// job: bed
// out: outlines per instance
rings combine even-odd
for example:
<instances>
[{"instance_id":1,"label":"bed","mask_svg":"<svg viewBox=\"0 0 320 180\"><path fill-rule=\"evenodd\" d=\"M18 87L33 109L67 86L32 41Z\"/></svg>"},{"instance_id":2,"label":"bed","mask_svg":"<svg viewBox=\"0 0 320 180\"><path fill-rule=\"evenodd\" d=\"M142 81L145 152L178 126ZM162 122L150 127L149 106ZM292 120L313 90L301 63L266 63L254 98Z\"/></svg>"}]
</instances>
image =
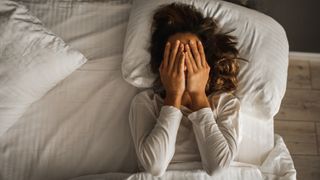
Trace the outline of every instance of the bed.
<instances>
[{"instance_id":1,"label":"bed","mask_svg":"<svg viewBox=\"0 0 320 180\"><path fill-rule=\"evenodd\" d=\"M134 85L123 72L123 54L127 48L126 35L129 18L133 4L131 0L14 0L24 6L49 29L66 43L83 54L88 59L85 63L48 91L43 97L31 104L23 114L0 138L0 179L71 179L75 180L88 179L154 179L151 175L145 172L137 173L137 161L129 129L128 118L130 103L133 97L144 88ZM262 121L254 122L254 117L247 117L248 121L242 125L248 128L254 128L260 124L266 133L257 135L254 131L249 131L243 137L247 143L260 148L254 156L250 156L249 149L242 148L242 153L229 169L213 177L207 176L203 170L185 171L168 171L161 179L295 179L296 172L289 152L281 136L276 134L262 142L263 146L258 146L250 141L250 136L256 135L261 139L273 133L273 118ZM280 104L273 104L273 113L278 110ZM280 92L279 96L270 98L278 98L282 99L284 92ZM288 65L284 60L282 67ZM1 12L6 8L0 8Z\"/></svg>"}]
</instances>

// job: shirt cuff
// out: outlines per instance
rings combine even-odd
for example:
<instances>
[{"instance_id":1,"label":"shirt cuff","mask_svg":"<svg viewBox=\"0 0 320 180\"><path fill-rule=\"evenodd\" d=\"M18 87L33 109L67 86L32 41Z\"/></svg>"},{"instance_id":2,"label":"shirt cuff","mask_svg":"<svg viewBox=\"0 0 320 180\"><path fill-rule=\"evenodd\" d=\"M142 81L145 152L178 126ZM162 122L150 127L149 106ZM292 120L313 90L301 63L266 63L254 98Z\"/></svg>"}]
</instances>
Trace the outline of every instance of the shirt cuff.
<instances>
[{"instance_id":1,"label":"shirt cuff","mask_svg":"<svg viewBox=\"0 0 320 180\"><path fill-rule=\"evenodd\" d=\"M188 115L188 119L192 121L192 122L196 122L200 123L197 121L202 121L204 115L208 115L208 114L212 116L211 122L212 121L214 121L213 116L213 112L211 108L209 107L205 107L193 112Z\"/></svg>"},{"instance_id":2,"label":"shirt cuff","mask_svg":"<svg viewBox=\"0 0 320 180\"><path fill-rule=\"evenodd\" d=\"M162 119L166 119L163 117L172 117L170 118L174 117L180 119L181 119L183 115L180 109L174 106L168 105L164 105L161 107L160 116L162 116L161 120Z\"/></svg>"},{"instance_id":3,"label":"shirt cuff","mask_svg":"<svg viewBox=\"0 0 320 180\"><path fill-rule=\"evenodd\" d=\"M167 113L174 114L172 113L183 115L180 109L174 106L170 105L163 105L161 109L162 111L166 111Z\"/></svg>"}]
</instances>

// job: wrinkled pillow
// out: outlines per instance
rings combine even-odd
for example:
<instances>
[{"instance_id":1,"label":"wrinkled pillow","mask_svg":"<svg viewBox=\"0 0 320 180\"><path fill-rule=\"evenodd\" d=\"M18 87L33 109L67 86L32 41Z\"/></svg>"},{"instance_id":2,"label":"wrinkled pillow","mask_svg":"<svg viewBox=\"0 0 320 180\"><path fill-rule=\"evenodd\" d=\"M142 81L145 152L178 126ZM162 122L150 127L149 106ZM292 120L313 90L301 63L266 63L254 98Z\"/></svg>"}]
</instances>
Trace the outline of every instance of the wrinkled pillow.
<instances>
[{"instance_id":1,"label":"wrinkled pillow","mask_svg":"<svg viewBox=\"0 0 320 180\"><path fill-rule=\"evenodd\" d=\"M282 26L272 18L266 15L254 10L228 2L216 0L164 0L160 1L140 0L134 0L129 19L125 40L122 65L122 73L123 77L126 81L134 86L141 88L150 88L156 77L151 71L149 64L151 55L148 50L151 38L151 28L153 13L160 5L167 4L174 2L179 2L193 5L203 13L205 17L213 17L217 22L221 32L232 32L229 34L238 37L238 43L237 47L241 57L248 60L250 62L240 61L240 72L238 76L239 82L238 88L235 94L239 99L241 103L240 114L240 132L242 139L239 150L239 157L237 160L259 165L274 146L273 117L279 111L280 105L286 89L289 48L286 33Z\"/></svg>"},{"instance_id":2,"label":"wrinkled pillow","mask_svg":"<svg viewBox=\"0 0 320 180\"><path fill-rule=\"evenodd\" d=\"M43 26L39 19L30 15L27 9L19 3L8 0L2 0L0 3L0 89L0 136L8 130L23 114L32 103L38 100L62 80L87 61L83 55L77 51L73 50L58 37Z\"/></svg>"},{"instance_id":3,"label":"wrinkled pillow","mask_svg":"<svg viewBox=\"0 0 320 180\"><path fill-rule=\"evenodd\" d=\"M160 5L175 2L180 2L188 4L192 4L206 16L215 17L222 32L233 32L229 33L237 37L239 42L237 46L240 52L240 57L247 59L249 63L240 61L239 86L236 94L243 103L250 104L250 106L258 106L261 111L254 112L258 115L272 117L278 112L280 104L286 88L286 84L288 60L288 43L285 31L280 24L270 17L261 13L232 3L216 0L167 0L159 1L135 0L132 7L127 28L123 55L122 70L123 78L132 85L142 88L148 88L152 86L152 82L155 80L155 76L151 71L149 64L150 60L150 53L147 48L150 46L151 32L151 26L153 13Z\"/></svg>"}]
</instances>

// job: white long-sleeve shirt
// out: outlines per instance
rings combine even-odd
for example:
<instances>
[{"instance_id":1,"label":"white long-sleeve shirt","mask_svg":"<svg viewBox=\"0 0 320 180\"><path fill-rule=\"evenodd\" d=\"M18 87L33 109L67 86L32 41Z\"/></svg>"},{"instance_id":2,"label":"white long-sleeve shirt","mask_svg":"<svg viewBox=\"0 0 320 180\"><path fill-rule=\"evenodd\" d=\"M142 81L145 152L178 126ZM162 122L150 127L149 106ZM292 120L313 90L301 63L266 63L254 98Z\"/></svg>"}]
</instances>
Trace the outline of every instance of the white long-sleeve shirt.
<instances>
[{"instance_id":1,"label":"white long-sleeve shirt","mask_svg":"<svg viewBox=\"0 0 320 180\"><path fill-rule=\"evenodd\" d=\"M238 122L240 103L238 99L230 93L222 93L219 95L210 95L208 98L211 108L207 107L193 112L188 108L182 105L180 109L169 105L163 105L164 100L150 88L139 93L133 98L130 109L129 119L130 127L138 159L139 171L146 171L157 177L162 176L166 170L175 169L175 170L200 169L204 169L210 176L217 170L224 167L228 167L236 155L239 142L239 127Z\"/></svg>"}]
</instances>

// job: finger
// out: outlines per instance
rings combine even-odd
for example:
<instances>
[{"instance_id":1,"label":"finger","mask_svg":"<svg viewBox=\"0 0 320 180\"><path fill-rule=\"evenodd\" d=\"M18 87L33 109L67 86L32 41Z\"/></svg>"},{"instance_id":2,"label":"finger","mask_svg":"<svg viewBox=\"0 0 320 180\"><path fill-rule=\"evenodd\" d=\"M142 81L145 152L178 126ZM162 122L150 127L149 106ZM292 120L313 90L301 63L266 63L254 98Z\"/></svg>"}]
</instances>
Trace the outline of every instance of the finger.
<instances>
[{"instance_id":1,"label":"finger","mask_svg":"<svg viewBox=\"0 0 320 180\"><path fill-rule=\"evenodd\" d=\"M198 41L197 42L198 48L201 59L202 68L203 67L207 67L208 65L206 61L206 59L204 49L200 40Z\"/></svg>"},{"instance_id":2,"label":"finger","mask_svg":"<svg viewBox=\"0 0 320 180\"><path fill-rule=\"evenodd\" d=\"M181 74L179 73L184 73L184 69L185 59L185 53L182 52L181 55L179 67L179 69L178 73Z\"/></svg>"},{"instance_id":3,"label":"finger","mask_svg":"<svg viewBox=\"0 0 320 180\"><path fill-rule=\"evenodd\" d=\"M165 47L164 56L162 68L167 68L168 64L169 57L170 53L170 49L171 45L170 42L167 42Z\"/></svg>"},{"instance_id":4,"label":"finger","mask_svg":"<svg viewBox=\"0 0 320 180\"><path fill-rule=\"evenodd\" d=\"M180 42L178 39L175 43L175 45L173 49L171 50L169 62L169 70L171 71L174 65L175 60L178 49Z\"/></svg>"},{"instance_id":5,"label":"finger","mask_svg":"<svg viewBox=\"0 0 320 180\"><path fill-rule=\"evenodd\" d=\"M189 57L187 53L188 52L183 53L185 54L185 60L188 72L193 73L193 69L190 58Z\"/></svg>"},{"instance_id":6,"label":"finger","mask_svg":"<svg viewBox=\"0 0 320 180\"><path fill-rule=\"evenodd\" d=\"M194 41L190 40L189 44L190 44L192 52L192 54L195 60L197 67L200 68L202 67L201 63L201 59L196 43Z\"/></svg>"},{"instance_id":7,"label":"finger","mask_svg":"<svg viewBox=\"0 0 320 180\"><path fill-rule=\"evenodd\" d=\"M176 72L179 72L179 65L183 50L183 44L180 44L180 46L175 60L174 69Z\"/></svg>"},{"instance_id":8,"label":"finger","mask_svg":"<svg viewBox=\"0 0 320 180\"><path fill-rule=\"evenodd\" d=\"M188 44L186 45L187 53L188 57L190 62L192 66L193 71L196 71L198 69L194 59L191 52L190 45Z\"/></svg>"}]
</instances>

